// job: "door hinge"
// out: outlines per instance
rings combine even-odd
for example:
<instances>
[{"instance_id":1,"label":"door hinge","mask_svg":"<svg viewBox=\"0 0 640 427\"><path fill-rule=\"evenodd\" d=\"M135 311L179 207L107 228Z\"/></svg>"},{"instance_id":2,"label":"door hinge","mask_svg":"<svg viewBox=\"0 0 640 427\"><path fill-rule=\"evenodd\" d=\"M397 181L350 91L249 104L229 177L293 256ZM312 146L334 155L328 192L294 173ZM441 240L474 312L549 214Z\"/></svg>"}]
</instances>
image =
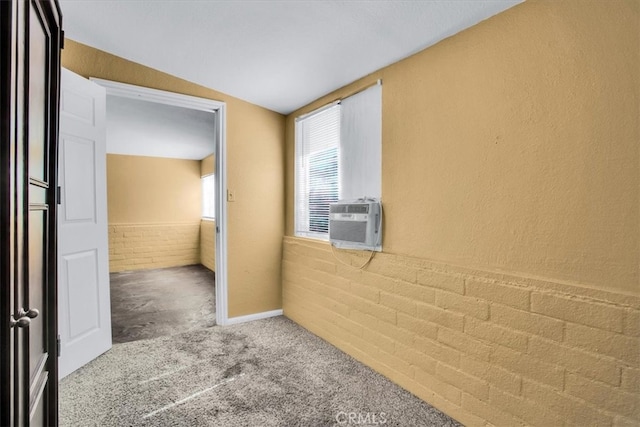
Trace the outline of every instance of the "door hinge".
<instances>
[{"instance_id":1,"label":"door hinge","mask_svg":"<svg viewBox=\"0 0 640 427\"><path fill-rule=\"evenodd\" d=\"M216 225L216 233L218 233L219 235L220 231L219 226Z\"/></svg>"},{"instance_id":2,"label":"door hinge","mask_svg":"<svg viewBox=\"0 0 640 427\"><path fill-rule=\"evenodd\" d=\"M64 49L65 39L65 34L64 30L61 30L60 33L60 49L62 50Z\"/></svg>"},{"instance_id":3,"label":"door hinge","mask_svg":"<svg viewBox=\"0 0 640 427\"><path fill-rule=\"evenodd\" d=\"M60 357L61 355L61 342L60 335L58 335L57 338L57 343L56 341L57 347L57 357Z\"/></svg>"},{"instance_id":4,"label":"door hinge","mask_svg":"<svg viewBox=\"0 0 640 427\"><path fill-rule=\"evenodd\" d=\"M58 186L57 188L57 192L56 196L57 200L57 204L60 205L62 204L61 199L61 186Z\"/></svg>"}]
</instances>

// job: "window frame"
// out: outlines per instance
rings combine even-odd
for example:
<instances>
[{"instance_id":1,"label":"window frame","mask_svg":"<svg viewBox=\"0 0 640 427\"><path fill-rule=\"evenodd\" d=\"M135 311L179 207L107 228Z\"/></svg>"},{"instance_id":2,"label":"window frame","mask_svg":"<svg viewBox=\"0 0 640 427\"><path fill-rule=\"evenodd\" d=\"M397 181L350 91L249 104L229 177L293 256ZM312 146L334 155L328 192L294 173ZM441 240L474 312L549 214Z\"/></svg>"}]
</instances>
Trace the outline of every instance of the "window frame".
<instances>
[{"instance_id":1,"label":"window frame","mask_svg":"<svg viewBox=\"0 0 640 427\"><path fill-rule=\"evenodd\" d=\"M336 136L318 136L318 132L337 132L336 144L337 162L337 170L335 174L337 197L334 201L345 200L359 200L366 198L382 199L382 79L343 98L295 118L294 183L294 236L329 241L328 224L329 213L327 205L327 231L319 232L311 230L310 224L312 216L309 201L312 200L310 192L305 190L312 179L304 167L307 156L321 151L324 144ZM307 120L332 108L336 108L337 124L318 122L316 128L305 129L303 125ZM321 166L318 174L312 177L321 181L317 188L321 197L326 197L327 189L326 183L322 182L323 170ZM305 141L308 135L310 141Z\"/></svg>"}]
</instances>

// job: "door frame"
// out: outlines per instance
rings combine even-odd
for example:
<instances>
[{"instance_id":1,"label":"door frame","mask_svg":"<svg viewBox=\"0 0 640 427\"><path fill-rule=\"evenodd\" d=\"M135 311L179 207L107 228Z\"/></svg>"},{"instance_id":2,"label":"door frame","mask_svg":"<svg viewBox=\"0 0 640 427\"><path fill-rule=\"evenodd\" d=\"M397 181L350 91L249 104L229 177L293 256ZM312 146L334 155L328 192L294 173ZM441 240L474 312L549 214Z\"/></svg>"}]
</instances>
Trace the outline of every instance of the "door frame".
<instances>
[{"instance_id":1,"label":"door frame","mask_svg":"<svg viewBox=\"0 0 640 427\"><path fill-rule=\"evenodd\" d=\"M229 325L228 310L227 241L227 207L225 194L227 186L226 159L226 103L218 101L176 93L154 89L96 78L90 78L88 79L105 88L107 96L116 96L215 113L215 128L214 143L216 184L215 207L216 222L215 293L216 325Z\"/></svg>"}]
</instances>

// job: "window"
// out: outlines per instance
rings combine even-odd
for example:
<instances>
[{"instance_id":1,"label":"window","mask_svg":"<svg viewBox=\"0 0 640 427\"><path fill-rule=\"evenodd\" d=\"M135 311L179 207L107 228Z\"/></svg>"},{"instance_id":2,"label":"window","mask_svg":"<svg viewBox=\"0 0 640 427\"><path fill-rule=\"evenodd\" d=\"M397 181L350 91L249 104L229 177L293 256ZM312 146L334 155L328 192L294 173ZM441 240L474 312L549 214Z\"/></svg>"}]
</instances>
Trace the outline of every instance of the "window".
<instances>
[{"instance_id":1,"label":"window","mask_svg":"<svg viewBox=\"0 0 640 427\"><path fill-rule=\"evenodd\" d=\"M215 175L211 174L201 178L202 186L202 218L204 219L215 220Z\"/></svg>"},{"instance_id":2,"label":"window","mask_svg":"<svg viewBox=\"0 0 640 427\"><path fill-rule=\"evenodd\" d=\"M381 194L381 86L377 85L357 94L296 119L295 190L295 235L328 240L329 204L342 199L355 199L365 197L379 198Z\"/></svg>"},{"instance_id":3,"label":"window","mask_svg":"<svg viewBox=\"0 0 640 427\"><path fill-rule=\"evenodd\" d=\"M297 122L296 173L296 232L307 237L322 237L328 233L328 225L329 203L337 201L339 196L338 181L338 162L340 135L340 106L336 104L310 115Z\"/></svg>"}]
</instances>

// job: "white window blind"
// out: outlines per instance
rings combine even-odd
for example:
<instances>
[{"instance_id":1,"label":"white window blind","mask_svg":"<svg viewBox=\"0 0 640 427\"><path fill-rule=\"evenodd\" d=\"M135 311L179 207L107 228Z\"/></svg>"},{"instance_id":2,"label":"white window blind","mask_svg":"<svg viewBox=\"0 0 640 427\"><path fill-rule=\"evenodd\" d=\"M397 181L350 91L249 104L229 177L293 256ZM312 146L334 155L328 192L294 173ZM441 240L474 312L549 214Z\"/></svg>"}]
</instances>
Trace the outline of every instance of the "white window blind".
<instances>
[{"instance_id":1,"label":"white window blind","mask_svg":"<svg viewBox=\"0 0 640 427\"><path fill-rule=\"evenodd\" d=\"M296 177L295 182L296 188L295 227L296 235L311 237L327 238L328 228L329 203L337 201L339 196L339 180L338 175L340 143L340 105L336 104L312 114L298 119L296 123Z\"/></svg>"},{"instance_id":2,"label":"white window blind","mask_svg":"<svg viewBox=\"0 0 640 427\"><path fill-rule=\"evenodd\" d=\"M381 170L382 154L381 133L382 111L382 85L376 85L342 100L341 105L340 168L339 172L340 182L340 199L353 200L365 197L374 198L381 198Z\"/></svg>"},{"instance_id":3,"label":"white window blind","mask_svg":"<svg viewBox=\"0 0 640 427\"><path fill-rule=\"evenodd\" d=\"M202 218L209 219L215 219L215 175L212 174L202 177L201 181L202 183Z\"/></svg>"}]
</instances>

